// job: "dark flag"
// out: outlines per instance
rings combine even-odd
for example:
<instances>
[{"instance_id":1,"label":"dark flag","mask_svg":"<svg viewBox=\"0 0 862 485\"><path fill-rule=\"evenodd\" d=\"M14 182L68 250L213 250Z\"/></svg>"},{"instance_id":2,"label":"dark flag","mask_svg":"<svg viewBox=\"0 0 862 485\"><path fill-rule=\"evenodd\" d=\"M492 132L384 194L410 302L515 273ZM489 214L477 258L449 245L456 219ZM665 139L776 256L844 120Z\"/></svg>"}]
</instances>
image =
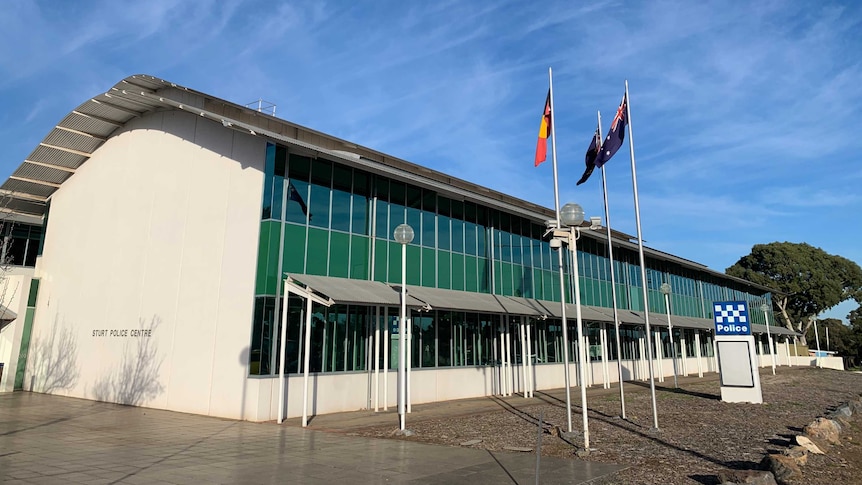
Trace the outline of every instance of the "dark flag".
<instances>
[{"instance_id":1,"label":"dark flag","mask_svg":"<svg viewBox=\"0 0 862 485\"><path fill-rule=\"evenodd\" d=\"M625 137L625 128L628 122L627 115L627 100L625 94L613 120L609 131L602 145L600 153L595 162L595 167L601 167L612 158L615 153L620 149Z\"/></svg>"},{"instance_id":2,"label":"dark flag","mask_svg":"<svg viewBox=\"0 0 862 485\"><path fill-rule=\"evenodd\" d=\"M292 184L292 182L289 182L288 187L288 199L294 201L298 203L304 215L308 216L310 221L311 217L312 216L308 215L307 206L302 197Z\"/></svg>"},{"instance_id":3,"label":"dark flag","mask_svg":"<svg viewBox=\"0 0 862 485\"><path fill-rule=\"evenodd\" d=\"M599 129L597 128L593 138L585 154L585 162L586 168L581 178L576 185L580 185L587 181L596 167L596 163L599 152L601 149L601 143Z\"/></svg>"}]
</instances>

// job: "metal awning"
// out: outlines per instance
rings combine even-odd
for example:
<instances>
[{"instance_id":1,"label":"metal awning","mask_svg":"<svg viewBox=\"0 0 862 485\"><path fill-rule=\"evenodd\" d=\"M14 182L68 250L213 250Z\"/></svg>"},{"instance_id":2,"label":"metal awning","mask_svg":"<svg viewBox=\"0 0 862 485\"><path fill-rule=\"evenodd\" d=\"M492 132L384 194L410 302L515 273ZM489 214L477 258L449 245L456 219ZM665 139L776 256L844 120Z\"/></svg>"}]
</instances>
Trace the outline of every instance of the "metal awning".
<instances>
[{"instance_id":1,"label":"metal awning","mask_svg":"<svg viewBox=\"0 0 862 485\"><path fill-rule=\"evenodd\" d=\"M10 322L18 318L17 314L10 309L4 305L0 304L0 322Z\"/></svg>"},{"instance_id":2,"label":"metal awning","mask_svg":"<svg viewBox=\"0 0 862 485\"><path fill-rule=\"evenodd\" d=\"M470 311L487 313L538 316L543 314L530 306L526 306L520 302L508 297L483 293L478 293L408 285L407 290L409 295L428 304L432 309L439 309L461 311Z\"/></svg>"},{"instance_id":3,"label":"metal awning","mask_svg":"<svg viewBox=\"0 0 862 485\"><path fill-rule=\"evenodd\" d=\"M298 274L290 274L291 278L327 296L339 304L352 304L400 306L400 296L398 292L388 285L376 281L358 280L314 275ZM426 307L425 303L408 294L407 305L411 307Z\"/></svg>"}]
</instances>

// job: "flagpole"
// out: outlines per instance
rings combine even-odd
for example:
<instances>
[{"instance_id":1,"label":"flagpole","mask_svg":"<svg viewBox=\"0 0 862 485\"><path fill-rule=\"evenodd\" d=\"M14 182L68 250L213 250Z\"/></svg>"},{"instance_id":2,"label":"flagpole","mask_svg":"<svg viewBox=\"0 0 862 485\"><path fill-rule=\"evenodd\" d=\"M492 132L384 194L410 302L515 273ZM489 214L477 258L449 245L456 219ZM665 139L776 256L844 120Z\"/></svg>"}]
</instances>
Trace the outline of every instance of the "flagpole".
<instances>
[{"instance_id":1,"label":"flagpole","mask_svg":"<svg viewBox=\"0 0 862 485\"><path fill-rule=\"evenodd\" d=\"M566 400L567 430L570 434L572 431L572 417L571 402L569 356L568 348L569 344L566 314L566 308L563 263L563 251L561 247L558 251L560 279L561 313L563 344L564 372L564 379ZM553 102L554 98L553 93L552 70L549 66L549 93L551 112L550 134L552 139L552 152L554 187L556 228L561 230L560 223L560 211L558 181L557 161L556 150L556 128L557 120Z\"/></svg>"},{"instance_id":2,"label":"flagpole","mask_svg":"<svg viewBox=\"0 0 862 485\"><path fill-rule=\"evenodd\" d=\"M649 374L652 409L653 413L653 430L659 431L656 400L652 349L651 338L651 329L649 319L649 306L645 262L641 224L639 204L635 158L634 151L632 127L632 120L630 112L630 103L628 85L627 79L625 82L625 96L629 134L630 155L637 233L641 279L642 293L644 305L644 313Z\"/></svg>"},{"instance_id":3,"label":"flagpole","mask_svg":"<svg viewBox=\"0 0 862 485\"><path fill-rule=\"evenodd\" d=\"M618 368L618 381L620 390L621 416L622 419L627 419L625 405L624 391L623 386L624 382L623 378L621 345L620 336L620 327L617 302L614 261L611 234L611 225L609 212L608 195L605 167L603 163L601 168L603 197L604 201L606 228L610 266L611 288L612 292L613 312L615 327L616 344ZM598 126L598 140L602 140L601 125L601 117L600 112L597 112Z\"/></svg>"}]
</instances>

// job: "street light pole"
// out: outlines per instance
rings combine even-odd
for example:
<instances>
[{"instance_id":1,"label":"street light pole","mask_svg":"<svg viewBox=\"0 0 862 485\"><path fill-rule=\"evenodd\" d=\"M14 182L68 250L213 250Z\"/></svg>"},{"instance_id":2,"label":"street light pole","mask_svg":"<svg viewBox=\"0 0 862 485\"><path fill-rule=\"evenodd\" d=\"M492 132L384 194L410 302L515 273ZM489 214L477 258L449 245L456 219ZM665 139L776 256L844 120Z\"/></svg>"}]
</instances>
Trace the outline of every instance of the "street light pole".
<instances>
[{"instance_id":1,"label":"street light pole","mask_svg":"<svg viewBox=\"0 0 862 485\"><path fill-rule=\"evenodd\" d=\"M677 359L675 343L674 344L673 330L670 312L670 305L669 296L671 292L671 286L667 283L663 283L660 287L660 291L664 295L666 310L670 344L672 349L672 358L674 378L674 387L678 389L677 366Z\"/></svg>"},{"instance_id":2,"label":"street light pole","mask_svg":"<svg viewBox=\"0 0 862 485\"><path fill-rule=\"evenodd\" d=\"M414 239L414 232L411 226L404 224L397 226L394 232L394 237L397 242L402 245L401 284L401 301L399 327L399 351L398 384L398 409L400 430L404 432L406 423L406 371L406 256L406 246Z\"/></svg>"},{"instance_id":3,"label":"street light pole","mask_svg":"<svg viewBox=\"0 0 862 485\"><path fill-rule=\"evenodd\" d=\"M819 338L819 334L816 317L808 317L813 321L815 332L817 347L816 359L815 359L817 367L821 367L820 359L821 355L820 343Z\"/></svg>"},{"instance_id":4,"label":"street light pole","mask_svg":"<svg viewBox=\"0 0 862 485\"><path fill-rule=\"evenodd\" d=\"M584 438L584 451L588 453L590 449L589 441L590 437L588 421L586 394L586 347L583 335L583 326L581 309L577 252L577 241L579 234L579 226L584 220L584 210L579 204L567 203L560 210L561 224L569 226L568 241L573 263L574 289L577 329L581 401L583 434ZM565 299L563 298L563 307L565 307Z\"/></svg>"},{"instance_id":5,"label":"street light pole","mask_svg":"<svg viewBox=\"0 0 862 485\"><path fill-rule=\"evenodd\" d=\"M773 346L773 342L770 331L768 314L769 306L765 303L761 305L761 310L763 311L766 324L769 350L771 355L772 369L773 376L775 374L775 355Z\"/></svg>"}]
</instances>

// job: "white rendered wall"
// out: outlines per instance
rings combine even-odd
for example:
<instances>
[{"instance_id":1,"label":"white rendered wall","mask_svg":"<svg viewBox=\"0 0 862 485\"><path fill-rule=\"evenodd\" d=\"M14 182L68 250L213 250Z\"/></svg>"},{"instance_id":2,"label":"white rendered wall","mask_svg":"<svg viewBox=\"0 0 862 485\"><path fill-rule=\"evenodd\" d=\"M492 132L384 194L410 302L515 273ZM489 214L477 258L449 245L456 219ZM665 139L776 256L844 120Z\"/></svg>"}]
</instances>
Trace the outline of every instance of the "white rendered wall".
<instances>
[{"instance_id":1,"label":"white rendered wall","mask_svg":"<svg viewBox=\"0 0 862 485\"><path fill-rule=\"evenodd\" d=\"M15 377L19 356L22 334L25 320L27 299L29 292L31 277L33 270L29 268L17 268L17 270L8 272L0 277L0 303L15 313L19 317L10 322L0 322L0 363L4 364L3 374L0 378L0 392L9 392L13 391Z\"/></svg>"},{"instance_id":2,"label":"white rendered wall","mask_svg":"<svg viewBox=\"0 0 862 485\"><path fill-rule=\"evenodd\" d=\"M132 122L105 143L53 196L43 255L35 275L41 279L25 389L216 416L243 418L247 403L245 396L263 179L265 141L182 111L152 113Z\"/></svg>"}]
</instances>

